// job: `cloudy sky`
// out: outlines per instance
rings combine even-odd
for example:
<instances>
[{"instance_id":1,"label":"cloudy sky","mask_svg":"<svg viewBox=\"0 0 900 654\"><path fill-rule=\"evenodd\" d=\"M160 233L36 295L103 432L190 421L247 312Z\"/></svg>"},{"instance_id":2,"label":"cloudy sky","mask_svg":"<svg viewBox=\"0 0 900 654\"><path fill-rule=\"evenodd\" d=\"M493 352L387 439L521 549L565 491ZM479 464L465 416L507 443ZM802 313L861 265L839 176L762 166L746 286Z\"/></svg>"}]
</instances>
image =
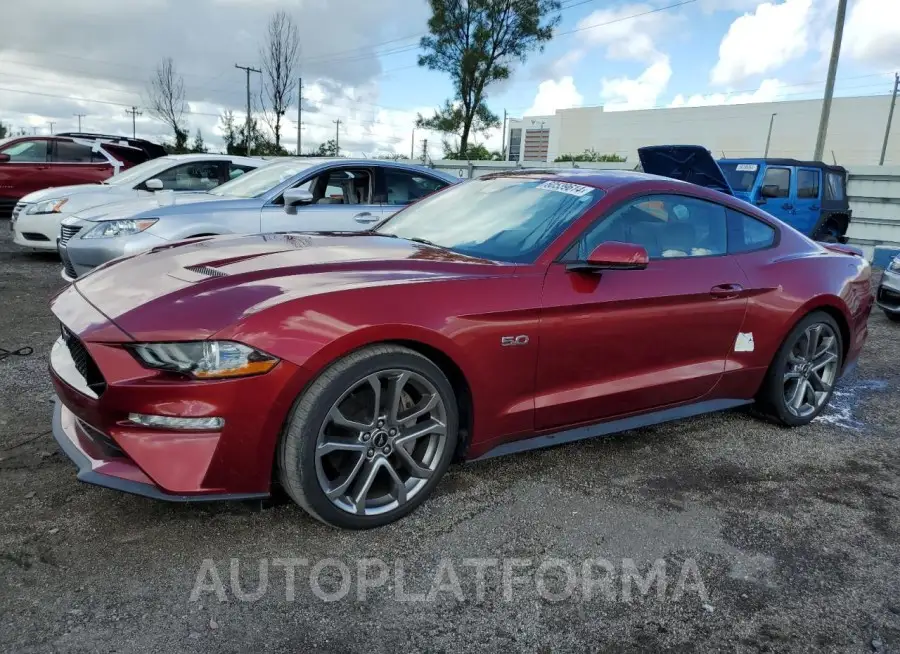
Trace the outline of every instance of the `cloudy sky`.
<instances>
[{"instance_id":1,"label":"cloudy sky","mask_svg":"<svg viewBox=\"0 0 900 654\"><path fill-rule=\"evenodd\" d=\"M184 79L190 109L185 118L192 132L199 128L212 148L221 147L217 118L223 109L245 112L245 77L234 64L260 66L259 50L269 16L280 8L288 11L300 27L302 52L299 70L304 82L303 148L311 148L333 136L339 118L341 149L352 154L409 153L416 112L428 113L452 93L445 75L416 67L417 40L425 31L429 12L426 0L55 0L32 0L4 3L4 36L0 44L0 122L41 133L76 129L76 114L84 114L83 130L131 133L131 119L125 108L145 105L147 83L159 59L172 56ZM822 97L837 0L645 0L638 2L607 0L563 0L562 22L551 45L516 68L512 79L490 90L489 104L497 114L538 115L573 106L602 105L609 110ZM885 94L891 90L893 71L900 68L900 0L850 0L836 94L841 95ZM169 138L168 130L145 111L137 123L138 134L158 140ZM285 146L296 147L296 107L287 116ZM428 136L433 156L439 155L439 134L416 133L416 149ZM499 148L500 135L488 136L487 146ZM259 92L259 75L253 77L254 94Z\"/></svg>"}]
</instances>

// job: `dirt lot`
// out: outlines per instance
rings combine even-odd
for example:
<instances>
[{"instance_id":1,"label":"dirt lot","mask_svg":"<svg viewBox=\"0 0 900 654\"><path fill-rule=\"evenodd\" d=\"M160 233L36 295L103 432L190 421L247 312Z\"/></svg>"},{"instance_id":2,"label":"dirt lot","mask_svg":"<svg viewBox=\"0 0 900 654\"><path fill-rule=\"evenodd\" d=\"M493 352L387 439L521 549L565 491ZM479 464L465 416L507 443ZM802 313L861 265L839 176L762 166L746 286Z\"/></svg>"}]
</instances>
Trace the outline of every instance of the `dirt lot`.
<instances>
[{"instance_id":1,"label":"dirt lot","mask_svg":"<svg viewBox=\"0 0 900 654\"><path fill-rule=\"evenodd\" d=\"M900 327L873 313L870 340L856 377L843 385L830 413L808 427L787 432L739 412L690 420L603 439L452 468L433 499L402 523L364 534L336 531L311 520L291 504L169 505L80 484L49 433L53 397L46 372L47 352L58 331L46 304L62 284L55 259L14 250L4 220L0 227L0 347L34 346L34 356L0 360L0 652L92 652L525 651L532 652L628 650L900 651L900 457L898 445ZM282 559L305 559L290 588ZM471 560L486 560L481 584Z\"/></svg>"}]
</instances>

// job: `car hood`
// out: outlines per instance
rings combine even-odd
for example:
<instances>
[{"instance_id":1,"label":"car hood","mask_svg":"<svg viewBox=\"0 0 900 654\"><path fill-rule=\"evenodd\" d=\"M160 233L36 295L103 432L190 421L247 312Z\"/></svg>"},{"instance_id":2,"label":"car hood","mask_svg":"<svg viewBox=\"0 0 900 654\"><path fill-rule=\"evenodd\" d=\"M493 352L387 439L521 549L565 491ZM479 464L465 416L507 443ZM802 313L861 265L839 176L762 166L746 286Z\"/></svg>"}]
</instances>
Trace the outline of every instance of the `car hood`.
<instances>
[{"instance_id":1,"label":"car hood","mask_svg":"<svg viewBox=\"0 0 900 654\"><path fill-rule=\"evenodd\" d=\"M203 203L215 203L235 198L222 197L206 193L177 193L164 191L155 193L151 196L109 203L87 209L78 213L77 218L94 222L108 221L139 216L144 217L158 217L164 215L180 213L181 207Z\"/></svg>"},{"instance_id":2,"label":"car hood","mask_svg":"<svg viewBox=\"0 0 900 654\"><path fill-rule=\"evenodd\" d=\"M734 194L722 170L707 149L696 145L665 145L639 148L638 152L643 172L679 180L720 191L730 195Z\"/></svg>"},{"instance_id":3,"label":"car hood","mask_svg":"<svg viewBox=\"0 0 900 654\"><path fill-rule=\"evenodd\" d=\"M330 234L278 233L192 239L159 247L130 258L102 266L73 283L80 294L136 340L185 340L206 338L245 317L272 306L298 298L368 286L512 272L516 266L484 260L398 238L362 233Z\"/></svg>"},{"instance_id":4,"label":"car hood","mask_svg":"<svg viewBox=\"0 0 900 654\"><path fill-rule=\"evenodd\" d=\"M74 214L101 205L144 197L152 194L146 191L141 191L125 186L113 186L98 184L78 185L48 188L30 194L21 199L24 203L35 203L47 200L66 198L66 202L62 209L64 214Z\"/></svg>"}]
</instances>

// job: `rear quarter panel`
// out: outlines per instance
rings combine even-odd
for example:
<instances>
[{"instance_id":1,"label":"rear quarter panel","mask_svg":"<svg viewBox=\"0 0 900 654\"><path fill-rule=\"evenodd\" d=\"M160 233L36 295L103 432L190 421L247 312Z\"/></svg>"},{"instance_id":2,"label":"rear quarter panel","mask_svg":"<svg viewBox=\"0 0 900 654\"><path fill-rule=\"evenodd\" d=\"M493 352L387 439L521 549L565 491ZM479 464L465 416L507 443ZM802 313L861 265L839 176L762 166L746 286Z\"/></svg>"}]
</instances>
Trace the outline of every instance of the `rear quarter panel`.
<instances>
[{"instance_id":1,"label":"rear quarter panel","mask_svg":"<svg viewBox=\"0 0 900 654\"><path fill-rule=\"evenodd\" d=\"M742 332L751 332L754 337L754 352L733 353L729 361L729 370L748 368L766 369L790 330L808 313L821 309L831 314L842 328L846 366L857 359L867 335L867 320L872 307L871 282L871 267L860 257L830 252L796 233L783 230L781 244L776 248L735 256L750 281L751 296Z\"/></svg>"}]
</instances>

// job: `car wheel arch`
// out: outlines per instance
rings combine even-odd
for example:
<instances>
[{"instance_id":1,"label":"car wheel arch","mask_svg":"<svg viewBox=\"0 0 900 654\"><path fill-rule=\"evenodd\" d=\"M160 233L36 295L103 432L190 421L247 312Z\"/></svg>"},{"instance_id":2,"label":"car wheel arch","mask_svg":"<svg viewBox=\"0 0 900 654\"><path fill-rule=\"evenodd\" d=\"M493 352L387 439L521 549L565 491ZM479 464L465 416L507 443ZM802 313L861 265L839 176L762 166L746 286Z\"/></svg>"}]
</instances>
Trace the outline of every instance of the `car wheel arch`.
<instances>
[{"instance_id":1,"label":"car wheel arch","mask_svg":"<svg viewBox=\"0 0 900 654\"><path fill-rule=\"evenodd\" d=\"M455 459L463 459L471 439L475 421L475 401L471 383L472 375L462 350L447 337L427 329L409 325L396 325L394 329L384 329L390 326L378 325L377 334L369 334L369 328L350 333L320 349L303 363L303 368L314 372L302 390L301 395L333 363L363 348L380 345L396 345L408 348L426 357L439 367L449 380L456 394L460 418L460 436Z\"/></svg>"},{"instance_id":2,"label":"car wheel arch","mask_svg":"<svg viewBox=\"0 0 900 654\"><path fill-rule=\"evenodd\" d=\"M818 311L823 311L833 318L839 327L842 344L843 355L845 360L849 351L851 340L850 318L840 298L832 296L822 296L813 299L806 303L795 313L787 324L782 337L782 341L798 323L811 313Z\"/></svg>"}]
</instances>

